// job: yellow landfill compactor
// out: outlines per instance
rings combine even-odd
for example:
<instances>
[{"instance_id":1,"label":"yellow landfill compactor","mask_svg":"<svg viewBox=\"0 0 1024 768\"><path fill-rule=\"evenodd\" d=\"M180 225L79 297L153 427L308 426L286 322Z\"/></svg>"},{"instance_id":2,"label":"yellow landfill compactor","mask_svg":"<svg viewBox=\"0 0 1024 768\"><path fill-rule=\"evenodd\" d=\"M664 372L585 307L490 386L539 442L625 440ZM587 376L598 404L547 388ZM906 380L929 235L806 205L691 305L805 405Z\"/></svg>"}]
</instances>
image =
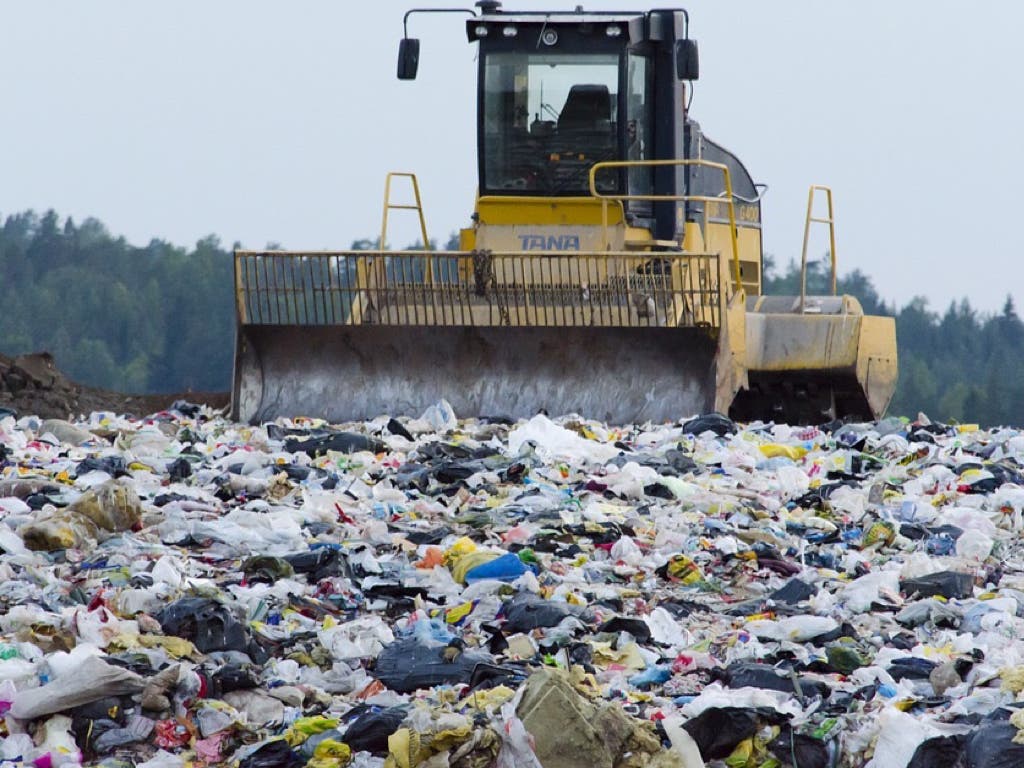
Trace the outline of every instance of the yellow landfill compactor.
<instances>
[{"instance_id":1,"label":"yellow landfill compactor","mask_svg":"<svg viewBox=\"0 0 1024 768\"><path fill-rule=\"evenodd\" d=\"M760 201L764 190L734 155L708 138L688 113L688 83L698 78L697 48L684 10L633 12L510 12L487 0L465 11L468 40L478 46L477 147L479 186L471 226L459 232L459 251L235 252L237 332L232 408L235 419L257 422L283 416L319 416L335 422L401 414L415 415L445 397L461 417L576 413L614 423L669 421L716 410L738 419L817 423L837 417L876 418L885 411L895 387L897 365L894 319L865 315L855 297L835 295L835 254L831 191L812 186L805 225L804 275L808 226L814 221L826 222L832 234L832 296L764 296ZM418 185L413 174L388 174L380 248L385 248L388 212L396 207L416 209L427 242ZM420 41L406 36L399 46L398 77L415 78ZM404 176L415 194L415 204L394 205L391 181ZM812 215L816 192L824 192L828 215Z\"/></svg>"}]
</instances>

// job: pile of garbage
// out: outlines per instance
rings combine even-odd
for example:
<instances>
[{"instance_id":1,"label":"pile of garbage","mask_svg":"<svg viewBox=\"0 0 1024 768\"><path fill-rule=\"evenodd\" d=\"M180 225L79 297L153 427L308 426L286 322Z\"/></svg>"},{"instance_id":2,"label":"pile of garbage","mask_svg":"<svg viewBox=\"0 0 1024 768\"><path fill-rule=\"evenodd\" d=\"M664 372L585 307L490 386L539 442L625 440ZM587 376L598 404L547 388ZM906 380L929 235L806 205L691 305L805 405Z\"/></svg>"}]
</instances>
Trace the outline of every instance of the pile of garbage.
<instances>
[{"instance_id":1,"label":"pile of garbage","mask_svg":"<svg viewBox=\"0 0 1024 768\"><path fill-rule=\"evenodd\" d=\"M143 420L100 411L73 422L7 413L0 419L0 761L46 768L77 764L163 768L210 765L390 768L699 768L829 768L834 766L999 768L1024 764L1024 432L898 419L803 428L767 423L739 425L715 413L671 424L616 427L580 418L459 419L443 401L416 419L386 417L341 426L303 418L247 427L207 407L180 402Z\"/></svg>"}]
</instances>

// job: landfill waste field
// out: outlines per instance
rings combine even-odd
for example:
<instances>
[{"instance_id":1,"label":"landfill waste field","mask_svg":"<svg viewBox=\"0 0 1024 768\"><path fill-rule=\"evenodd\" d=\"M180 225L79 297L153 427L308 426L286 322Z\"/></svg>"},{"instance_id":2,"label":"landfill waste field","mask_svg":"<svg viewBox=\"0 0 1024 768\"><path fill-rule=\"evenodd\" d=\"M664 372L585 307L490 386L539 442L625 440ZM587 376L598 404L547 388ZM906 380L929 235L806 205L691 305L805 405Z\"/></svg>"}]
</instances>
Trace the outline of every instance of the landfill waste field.
<instances>
[{"instance_id":1,"label":"landfill waste field","mask_svg":"<svg viewBox=\"0 0 1024 768\"><path fill-rule=\"evenodd\" d=\"M252 427L229 421L209 406L182 401L141 419L101 410L71 421L6 410L0 420L0 698L3 765L201 766L205 765L424 768L687 768L1024 766L1024 569L1020 533L1024 520L1024 433L899 419L807 427L735 423L714 413L669 424L619 428L581 418L460 419L443 400L415 419L389 417L338 426L301 418Z\"/></svg>"}]
</instances>

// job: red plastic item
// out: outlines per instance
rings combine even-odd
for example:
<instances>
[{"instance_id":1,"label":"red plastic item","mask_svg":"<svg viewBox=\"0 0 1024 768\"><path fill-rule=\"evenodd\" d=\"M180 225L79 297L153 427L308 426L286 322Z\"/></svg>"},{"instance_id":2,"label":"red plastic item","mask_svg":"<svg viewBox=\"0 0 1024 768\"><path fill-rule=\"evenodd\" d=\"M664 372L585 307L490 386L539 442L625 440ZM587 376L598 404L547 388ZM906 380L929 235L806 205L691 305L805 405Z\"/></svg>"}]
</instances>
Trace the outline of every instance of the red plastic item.
<instances>
[{"instance_id":1,"label":"red plastic item","mask_svg":"<svg viewBox=\"0 0 1024 768\"><path fill-rule=\"evenodd\" d=\"M166 749L170 749L183 746L189 743L191 736L190 731L182 724L175 720L168 719L159 721L155 724L155 734L154 743L159 747Z\"/></svg>"}]
</instances>

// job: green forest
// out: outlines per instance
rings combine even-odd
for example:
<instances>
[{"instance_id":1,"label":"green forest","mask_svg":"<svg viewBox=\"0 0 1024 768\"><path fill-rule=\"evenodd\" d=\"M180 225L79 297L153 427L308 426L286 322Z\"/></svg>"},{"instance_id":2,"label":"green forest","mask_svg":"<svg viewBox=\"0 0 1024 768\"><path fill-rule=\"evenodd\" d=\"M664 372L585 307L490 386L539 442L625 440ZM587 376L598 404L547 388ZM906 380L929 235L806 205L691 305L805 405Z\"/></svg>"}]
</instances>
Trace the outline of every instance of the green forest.
<instances>
[{"instance_id":1,"label":"green forest","mask_svg":"<svg viewBox=\"0 0 1024 768\"><path fill-rule=\"evenodd\" d=\"M234 337L232 252L211 235L188 249L155 239L141 248L111 234L101 222L91 218L78 223L51 210L42 215L29 211L7 216L0 231L0 353L12 355L45 350L53 354L60 368L79 383L134 393L228 390L230 384ZM855 270L839 277L839 291L857 296L868 313L895 315L898 335L900 382L889 414L915 417L920 411L940 421L979 422L984 425L1024 424L1024 326L1009 296L1001 312L989 315L974 310L965 298L942 310L931 307L926 297L917 297L901 308L883 303L869 276ZM791 262L783 269L769 257L766 261L765 291L777 294L799 294L799 265ZM808 293L827 293L827 259L811 264ZM353 249L371 247L371 240L352 242Z\"/></svg>"}]
</instances>

